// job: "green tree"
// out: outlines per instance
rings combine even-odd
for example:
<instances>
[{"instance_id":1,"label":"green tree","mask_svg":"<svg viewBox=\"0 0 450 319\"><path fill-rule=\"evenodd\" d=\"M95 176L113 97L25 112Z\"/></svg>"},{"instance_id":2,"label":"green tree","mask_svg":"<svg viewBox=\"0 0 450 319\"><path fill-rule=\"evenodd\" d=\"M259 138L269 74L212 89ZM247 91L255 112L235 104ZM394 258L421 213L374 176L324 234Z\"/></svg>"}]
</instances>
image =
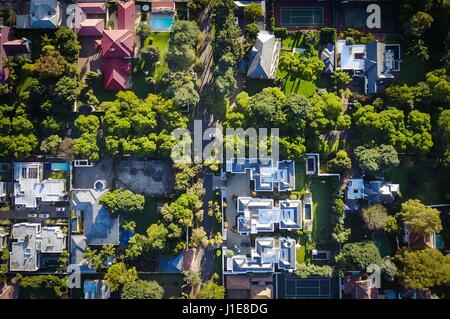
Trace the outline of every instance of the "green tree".
<instances>
[{"instance_id":1,"label":"green tree","mask_svg":"<svg viewBox=\"0 0 450 319\"><path fill-rule=\"evenodd\" d=\"M151 249L163 250L165 246L165 242L169 231L163 224L159 223L157 224L152 224L146 231L148 243L150 245Z\"/></svg>"},{"instance_id":2,"label":"green tree","mask_svg":"<svg viewBox=\"0 0 450 319\"><path fill-rule=\"evenodd\" d=\"M67 60L68 62L73 63L77 61L81 48L81 46L77 39L75 32L71 29L65 27L61 27L56 31L55 36L54 42L56 47Z\"/></svg>"},{"instance_id":3,"label":"green tree","mask_svg":"<svg viewBox=\"0 0 450 319\"><path fill-rule=\"evenodd\" d=\"M40 149L42 152L53 155L57 155L59 147L62 141L62 139L57 135L52 135L46 138L41 142Z\"/></svg>"},{"instance_id":4,"label":"green tree","mask_svg":"<svg viewBox=\"0 0 450 319\"><path fill-rule=\"evenodd\" d=\"M109 191L102 196L99 201L100 204L104 205L110 214L115 215L126 213L130 213L141 212L144 207L145 200L144 196L139 194L135 194L129 190L123 190L117 189L113 191Z\"/></svg>"},{"instance_id":5,"label":"green tree","mask_svg":"<svg viewBox=\"0 0 450 319\"><path fill-rule=\"evenodd\" d=\"M321 266L312 264L301 263L297 263L297 266L295 271L296 275L302 278L306 278L310 276L331 277L333 272L333 270L331 266L325 265Z\"/></svg>"},{"instance_id":6,"label":"green tree","mask_svg":"<svg viewBox=\"0 0 450 319\"><path fill-rule=\"evenodd\" d=\"M383 230L388 233L394 234L398 232L398 223L396 218L394 217L396 216L387 216Z\"/></svg>"},{"instance_id":7,"label":"green tree","mask_svg":"<svg viewBox=\"0 0 450 319\"><path fill-rule=\"evenodd\" d=\"M65 72L66 68L66 64L67 62L63 56L57 50L53 49L48 50L43 52L43 53L36 61L35 66L35 70L43 77L60 77Z\"/></svg>"},{"instance_id":8,"label":"green tree","mask_svg":"<svg viewBox=\"0 0 450 319\"><path fill-rule=\"evenodd\" d=\"M111 291L112 292L116 291L124 285L128 283L136 281L138 278L138 274L136 268L132 267L128 268L123 262L120 262L112 265L108 270L105 275L104 279L108 285Z\"/></svg>"},{"instance_id":9,"label":"green tree","mask_svg":"<svg viewBox=\"0 0 450 319\"><path fill-rule=\"evenodd\" d=\"M359 146L354 149L354 155L357 162L360 167L365 173L370 174L375 174L379 173L388 168L397 166L400 164L397 152L392 145L381 145L379 146L371 147L363 146Z\"/></svg>"},{"instance_id":10,"label":"green tree","mask_svg":"<svg viewBox=\"0 0 450 319\"><path fill-rule=\"evenodd\" d=\"M386 208L383 205L379 204L375 204L363 209L362 212L362 216L363 220L367 226L370 230L380 230L384 228L386 224L386 220L388 216Z\"/></svg>"},{"instance_id":11,"label":"green tree","mask_svg":"<svg viewBox=\"0 0 450 319\"><path fill-rule=\"evenodd\" d=\"M344 245L340 253L336 256L337 268L340 271L365 271L369 265L374 264L378 265L382 265L383 261L376 245L371 241L366 241L364 242L348 243Z\"/></svg>"},{"instance_id":12,"label":"green tree","mask_svg":"<svg viewBox=\"0 0 450 319\"><path fill-rule=\"evenodd\" d=\"M409 250L404 248L398 251L395 256L394 260L398 266L398 276L403 284L408 288L421 290L423 291L431 289L437 286L450 286L450 255L444 256L442 254L439 250L435 249Z\"/></svg>"},{"instance_id":13,"label":"green tree","mask_svg":"<svg viewBox=\"0 0 450 319\"><path fill-rule=\"evenodd\" d=\"M350 158L345 150L339 150L336 154L335 158L329 161L329 163L335 171L342 172L352 167L352 163Z\"/></svg>"},{"instance_id":14,"label":"green tree","mask_svg":"<svg viewBox=\"0 0 450 319\"><path fill-rule=\"evenodd\" d=\"M153 66L160 58L160 54L159 47L155 45L148 45L140 49L140 53L142 58L145 62L146 66L149 67Z\"/></svg>"},{"instance_id":15,"label":"green tree","mask_svg":"<svg viewBox=\"0 0 450 319\"><path fill-rule=\"evenodd\" d=\"M200 227L192 229L192 233L191 235L190 242L191 246L195 248L200 247L204 247L208 246L208 242L209 243L207 235L203 227Z\"/></svg>"},{"instance_id":16,"label":"green tree","mask_svg":"<svg viewBox=\"0 0 450 319\"><path fill-rule=\"evenodd\" d=\"M249 23L248 25L247 23L245 30L248 38L254 40L255 40L259 32L259 28L258 24L254 23Z\"/></svg>"},{"instance_id":17,"label":"green tree","mask_svg":"<svg viewBox=\"0 0 450 319\"><path fill-rule=\"evenodd\" d=\"M252 22L253 22L258 19L264 17L264 14L261 5L258 3L251 3L246 6L245 6L243 14L245 20Z\"/></svg>"},{"instance_id":18,"label":"green tree","mask_svg":"<svg viewBox=\"0 0 450 319\"><path fill-rule=\"evenodd\" d=\"M73 151L74 155L78 157L78 158L87 159L94 162L99 160L99 148L97 145L97 136L94 134L84 133L78 138L73 140Z\"/></svg>"},{"instance_id":19,"label":"green tree","mask_svg":"<svg viewBox=\"0 0 450 319\"><path fill-rule=\"evenodd\" d=\"M411 18L409 22L406 26L406 31L411 35L415 37L422 37L424 34L426 30L430 29L431 26L434 20L432 16L425 12L419 11Z\"/></svg>"},{"instance_id":20,"label":"green tree","mask_svg":"<svg viewBox=\"0 0 450 319\"><path fill-rule=\"evenodd\" d=\"M78 131L82 134L86 133L88 134L92 134L96 135L97 134L100 127L100 123L98 117L94 115L81 115L79 116L78 116L74 123L74 124Z\"/></svg>"},{"instance_id":21,"label":"green tree","mask_svg":"<svg viewBox=\"0 0 450 319\"><path fill-rule=\"evenodd\" d=\"M408 225L414 232L422 236L428 235L434 232L439 233L442 229L442 225L440 217L440 211L434 208L427 207L418 200L410 199L402 204L401 212L400 213L403 218L404 223Z\"/></svg>"},{"instance_id":22,"label":"green tree","mask_svg":"<svg viewBox=\"0 0 450 319\"><path fill-rule=\"evenodd\" d=\"M155 281L138 280L124 284L121 295L121 299L162 299L164 294L164 289Z\"/></svg>"},{"instance_id":23,"label":"green tree","mask_svg":"<svg viewBox=\"0 0 450 319\"><path fill-rule=\"evenodd\" d=\"M332 75L331 77L333 81L333 84L338 88L342 88L349 84L352 80L352 79L348 72L347 72L343 70L336 70Z\"/></svg>"},{"instance_id":24,"label":"green tree","mask_svg":"<svg viewBox=\"0 0 450 319\"><path fill-rule=\"evenodd\" d=\"M224 299L225 295L225 287L221 286L214 282L214 281L211 280L207 282L202 284L197 296L198 299Z\"/></svg>"}]
</instances>

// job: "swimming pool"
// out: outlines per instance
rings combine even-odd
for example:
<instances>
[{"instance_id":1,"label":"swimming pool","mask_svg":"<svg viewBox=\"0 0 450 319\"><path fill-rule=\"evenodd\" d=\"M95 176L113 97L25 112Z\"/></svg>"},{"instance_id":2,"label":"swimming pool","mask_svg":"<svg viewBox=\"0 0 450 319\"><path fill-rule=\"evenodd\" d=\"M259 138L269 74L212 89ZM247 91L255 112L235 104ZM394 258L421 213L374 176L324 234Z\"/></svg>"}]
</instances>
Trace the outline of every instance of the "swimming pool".
<instances>
[{"instance_id":1,"label":"swimming pool","mask_svg":"<svg viewBox=\"0 0 450 319\"><path fill-rule=\"evenodd\" d=\"M66 172L70 171L70 163L66 162L61 162L59 163L51 163L51 170L54 171L66 171Z\"/></svg>"},{"instance_id":2,"label":"swimming pool","mask_svg":"<svg viewBox=\"0 0 450 319\"><path fill-rule=\"evenodd\" d=\"M174 18L173 16L161 15L152 15L151 18L151 29L154 31L170 31L174 23Z\"/></svg>"},{"instance_id":3,"label":"swimming pool","mask_svg":"<svg viewBox=\"0 0 450 319\"><path fill-rule=\"evenodd\" d=\"M307 220L311 220L311 204L305 204L305 219Z\"/></svg>"}]
</instances>

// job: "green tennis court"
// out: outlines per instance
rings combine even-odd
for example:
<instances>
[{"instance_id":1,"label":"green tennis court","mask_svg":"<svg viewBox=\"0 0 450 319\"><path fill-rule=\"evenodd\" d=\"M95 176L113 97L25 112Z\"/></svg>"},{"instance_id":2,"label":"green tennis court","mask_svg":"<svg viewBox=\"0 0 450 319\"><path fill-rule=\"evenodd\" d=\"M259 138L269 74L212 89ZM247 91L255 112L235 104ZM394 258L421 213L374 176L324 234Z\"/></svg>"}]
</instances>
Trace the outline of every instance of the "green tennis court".
<instances>
[{"instance_id":1,"label":"green tennis court","mask_svg":"<svg viewBox=\"0 0 450 319\"><path fill-rule=\"evenodd\" d=\"M319 7L315 8L293 8L285 7L281 9L281 22L282 26L324 26L324 9Z\"/></svg>"}]
</instances>

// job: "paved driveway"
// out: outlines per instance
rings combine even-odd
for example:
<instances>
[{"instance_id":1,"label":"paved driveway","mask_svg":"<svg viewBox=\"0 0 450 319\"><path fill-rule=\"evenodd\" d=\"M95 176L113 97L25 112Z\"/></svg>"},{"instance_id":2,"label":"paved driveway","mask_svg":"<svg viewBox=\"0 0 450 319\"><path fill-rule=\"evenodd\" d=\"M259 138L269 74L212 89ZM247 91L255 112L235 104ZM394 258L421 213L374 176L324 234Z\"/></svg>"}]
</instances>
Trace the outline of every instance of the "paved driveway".
<instances>
[{"instance_id":1,"label":"paved driveway","mask_svg":"<svg viewBox=\"0 0 450 319\"><path fill-rule=\"evenodd\" d=\"M250 182L249 173L244 174L234 174L229 178L227 180L227 201L226 216L228 225L227 226L227 247L233 249L235 245L241 248L241 254L250 254L250 248L241 246L241 242L249 242L250 239L249 236L243 236L232 230L232 229L236 229L236 219L237 215L236 202L237 197L242 196L249 196L250 192Z\"/></svg>"}]
</instances>

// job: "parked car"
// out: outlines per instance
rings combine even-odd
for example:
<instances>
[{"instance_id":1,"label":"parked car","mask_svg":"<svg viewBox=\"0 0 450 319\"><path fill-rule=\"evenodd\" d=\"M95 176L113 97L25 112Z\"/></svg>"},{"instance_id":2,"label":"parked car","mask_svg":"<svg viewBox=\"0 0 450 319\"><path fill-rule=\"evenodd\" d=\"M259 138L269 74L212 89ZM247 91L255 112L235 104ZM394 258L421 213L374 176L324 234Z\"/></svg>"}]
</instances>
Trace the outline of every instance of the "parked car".
<instances>
[{"instance_id":1,"label":"parked car","mask_svg":"<svg viewBox=\"0 0 450 319\"><path fill-rule=\"evenodd\" d=\"M39 218L49 218L50 216L50 215L46 213L44 214L39 214Z\"/></svg>"},{"instance_id":2,"label":"parked car","mask_svg":"<svg viewBox=\"0 0 450 319\"><path fill-rule=\"evenodd\" d=\"M65 211L65 207L57 207L56 210L58 212L64 212Z\"/></svg>"},{"instance_id":3,"label":"parked car","mask_svg":"<svg viewBox=\"0 0 450 319\"><path fill-rule=\"evenodd\" d=\"M30 218L34 218L38 217L38 214L33 213L29 213L28 216Z\"/></svg>"},{"instance_id":4,"label":"parked car","mask_svg":"<svg viewBox=\"0 0 450 319\"><path fill-rule=\"evenodd\" d=\"M241 249L236 245L234 245L234 251L238 254L242 253L241 252Z\"/></svg>"}]
</instances>

